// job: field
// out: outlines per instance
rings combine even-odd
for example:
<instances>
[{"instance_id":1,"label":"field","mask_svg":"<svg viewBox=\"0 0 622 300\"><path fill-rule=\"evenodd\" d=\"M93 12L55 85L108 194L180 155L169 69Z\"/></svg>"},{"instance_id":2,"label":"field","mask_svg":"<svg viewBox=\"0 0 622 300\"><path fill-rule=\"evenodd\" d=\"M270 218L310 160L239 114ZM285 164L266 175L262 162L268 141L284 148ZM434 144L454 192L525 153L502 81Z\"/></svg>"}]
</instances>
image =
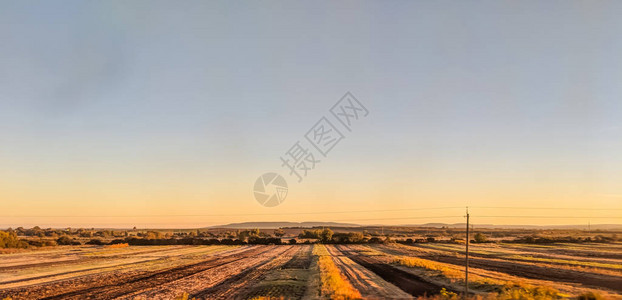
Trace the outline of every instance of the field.
<instances>
[{"instance_id":1,"label":"field","mask_svg":"<svg viewBox=\"0 0 622 300\"><path fill-rule=\"evenodd\" d=\"M345 299L356 298L379 299L393 298L400 299L430 296L442 299L454 298L464 290L464 245L450 243L385 243L379 244L230 245L200 246L175 245L169 246L128 246L123 244L111 246L63 246L22 249L0 255L0 299L192 299L280 299ZM602 243L529 245L514 243L488 243L472 245L469 280L472 298L503 299L551 299L573 298L593 292L607 299L622 299L622 243Z\"/></svg>"}]
</instances>

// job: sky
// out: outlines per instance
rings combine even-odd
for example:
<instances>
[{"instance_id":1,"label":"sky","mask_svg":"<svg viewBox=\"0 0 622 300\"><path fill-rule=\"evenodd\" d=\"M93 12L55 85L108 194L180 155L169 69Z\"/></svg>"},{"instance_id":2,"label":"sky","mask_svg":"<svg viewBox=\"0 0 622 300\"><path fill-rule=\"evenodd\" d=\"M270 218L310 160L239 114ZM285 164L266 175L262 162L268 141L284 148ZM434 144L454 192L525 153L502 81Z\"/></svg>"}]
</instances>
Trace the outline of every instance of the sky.
<instances>
[{"instance_id":1,"label":"sky","mask_svg":"<svg viewBox=\"0 0 622 300\"><path fill-rule=\"evenodd\" d=\"M244 221L339 221L362 224L417 224L431 222L463 223L465 206L470 206L472 222L482 224L622 224L622 18L622 1L217 1L0 1L0 6L0 227L34 226L51 227L198 227ZM324 116L345 135L325 157L316 152L314 157L319 160L300 182L280 160L296 142L313 152L304 135ZM264 207L254 199L253 189L257 177L270 172L281 174L288 184L288 196L279 206ZM369 111L346 129L328 111L349 91Z\"/></svg>"}]
</instances>

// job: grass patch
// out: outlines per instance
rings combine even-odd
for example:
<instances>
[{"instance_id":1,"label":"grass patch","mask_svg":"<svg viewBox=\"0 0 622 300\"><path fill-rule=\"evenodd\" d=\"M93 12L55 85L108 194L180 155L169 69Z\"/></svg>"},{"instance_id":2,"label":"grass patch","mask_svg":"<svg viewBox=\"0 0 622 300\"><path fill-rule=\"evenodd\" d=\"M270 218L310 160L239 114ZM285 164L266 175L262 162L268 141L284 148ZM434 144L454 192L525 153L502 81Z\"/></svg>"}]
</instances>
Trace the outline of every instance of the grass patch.
<instances>
[{"instance_id":1,"label":"grass patch","mask_svg":"<svg viewBox=\"0 0 622 300\"><path fill-rule=\"evenodd\" d=\"M413 257L399 256L395 256L392 261L392 263L404 266L411 267L421 268L438 272L441 276L454 280L460 279L464 277L464 272L447 266L444 264L425 259Z\"/></svg>"},{"instance_id":2,"label":"grass patch","mask_svg":"<svg viewBox=\"0 0 622 300\"><path fill-rule=\"evenodd\" d=\"M105 248L125 248L129 247L129 244L127 243L120 243L118 244L106 245Z\"/></svg>"},{"instance_id":3,"label":"grass patch","mask_svg":"<svg viewBox=\"0 0 622 300\"><path fill-rule=\"evenodd\" d=\"M513 299L522 300L535 299L539 300L560 299L568 296L562 294L556 289L546 286L534 286L529 284L517 282L512 282L484 277L472 274L469 279L469 286L484 291L492 291L484 297L477 295L472 299L508 300ZM432 272L432 275L442 277L450 282L463 284L464 280L464 270L458 267L421 258L401 256L394 256L392 263L404 266L424 269ZM428 299L454 299L454 294L450 292L446 292Z\"/></svg>"},{"instance_id":4,"label":"grass patch","mask_svg":"<svg viewBox=\"0 0 622 300\"><path fill-rule=\"evenodd\" d=\"M315 244L313 251L313 255L317 256L320 273L321 283L321 295L331 299L360 299L361 295L348 281L341 272L326 249L325 245Z\"/></svg>"},{"instance_id":5,"label":"grass patch","mask_svg":"<svg viewBox=\"0 0 622 300\"><path fill-rule=\"evenodd\" d=\"M482 295L472 295L467 298L469 300L555 300L565 298L558 294L558 292L554 289L546 287L524 287L508 286L503 288L499 291ZM419 297L416 299L425 300L459 300L466 299L455 293L447 291L443 288L440 293L441 294L431 296ZM578 298L581 299L599 300L604 298Z\"/></svg>"},{"instance_id":6,"label":"grass patch","mask_svg":"<svg viewBox=\"0 0 622 300\"><path fill-rule=\"evenodd\" d=\"M550 263L554 263L570 265L579 266L584 266L600 268L605 268L618 269L622 270L622 265L616 264L598 263L600 262L583 261L562 259L550 258L540 258L531 256L517 255L513 255L508 257L510 258L522 260Z\"/></svg>"}]
</instances>

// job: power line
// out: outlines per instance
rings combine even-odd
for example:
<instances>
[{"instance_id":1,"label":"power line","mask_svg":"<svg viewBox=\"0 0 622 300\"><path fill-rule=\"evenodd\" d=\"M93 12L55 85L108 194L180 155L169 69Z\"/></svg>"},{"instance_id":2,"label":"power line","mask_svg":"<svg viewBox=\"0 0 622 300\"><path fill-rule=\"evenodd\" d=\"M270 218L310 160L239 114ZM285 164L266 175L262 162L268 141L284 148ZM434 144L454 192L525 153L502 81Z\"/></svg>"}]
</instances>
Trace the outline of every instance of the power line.
<instances>
[{"instance_id":1,"label":"power line","mask_svg":"<svg viewBox=\"0 0 622 300\"><path fill-rule=\"evenodd\" d=\"M550 218L555 218L559 219L570 218L574 218L595 219L612 219L621 218L622 220L622 216L591 216L593 217L585 216L523 216L513 215L515 216L510 215L488 216L484 215L484 216L477 215L476 217L479 218Z\"/></svg>"},{"instance_id":2,"label":"power line","mask_svg":"<svg viewBox=\"0 0 622 300\"><path fill-rule=\"evenodd\" d=\"M285 216L294 215L318 215L333 214L356 213L366 213L389 212L412 211L438 210L447 209L452 209L463 208L461 207L434 207L430 208L416 208L398 209L376 210L366 210L344 211L337 211L307 212L277 213L267 213L245 214L170 214L148 215L62 215L64 216L56 215L37 215L39 216L29 215L16 216L6 215L0 216L1 217L60 217L64 218L67 217L138 217L224 217L247 216L274 216L281 215Z\"/></svg>"},{"instance_id":3,"label":"power line","mask_svg":"<svg viewBox=\"0 0 622 300\"><path fill-rule=\"evenodd\" d=\"M462 209L465 207L429 207L427 208L412 208L396 209L374 210L333 211L309 212L272 213L260 213L238 214L166 214L148 215L144 214L138 215L1 215L0 217L31 218L62 218L85 217L104 218L127 217L225 217L248 216L279 216L302 215L318 215L354 213L367 213L390 212L415 211L437 210L450 209ZM470 208L489 209L503 209L526 210L567 210L600 211L622 211L622 208L586 208L542 207L530 207L476 206L470 206ZM606 217L594 217L597 218L608 218ZM515 216L519 218L524 216ZM508 217L506 216L497 216L500 217ZM487 217L485 216L477 216L480 217Z\"/></svg>"},{"instance_id":4,"label":"power line","mask_svg":"<svg viewBox=\"0 0 622 300\"><path fill-rule=\"evenodd\" d=\"M483 206L470 206L470 208L491 209L506 209L529 210L581 210L604 211L609 211L614 210L618 211L622 210L622 208L580 208L558 207L505 207Z\"/></svg>"},{"instance_id":5,"label":"power line","mask_svg":"<svg viewBox=\"0 0 622 300\"><path fill-rule=\"evenodd\" d=\"M464 299L468 298L468 284L469 264L469 245L470 241L469 230L469 224L470 218L468 205L466 208L466 237L465 264L465 288Z\"/></svg>"},{"instance_id":6,"label":"power line","mask_svg":"<svg viewBox=\"0 0 622 300\"><path fill-rule=\"evenodd\" d=\"M339 219L334 221L369 221L392 220L413 219L428 219L449 218L453 218L464 217L462 216L430 216L426 217L406 217L386 218L381 218L361 219Z\"/></svg>"}]
</instances>

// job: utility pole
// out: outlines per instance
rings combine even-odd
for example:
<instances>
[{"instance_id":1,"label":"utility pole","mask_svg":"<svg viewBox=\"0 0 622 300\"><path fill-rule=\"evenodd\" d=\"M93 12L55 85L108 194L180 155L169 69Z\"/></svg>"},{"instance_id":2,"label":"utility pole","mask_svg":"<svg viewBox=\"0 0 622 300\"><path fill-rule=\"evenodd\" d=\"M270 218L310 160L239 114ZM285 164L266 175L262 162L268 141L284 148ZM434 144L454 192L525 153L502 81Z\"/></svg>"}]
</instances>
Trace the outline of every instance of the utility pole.
<instances>
[{"instance_id":1,"label":"utility pole","mask_svg":"<svg viewBox=\"0 0 622 300\"><path fill-rule=\"evenodd\" d=\"M468 295L468 277L469 257L469 218L468 205L466 208L466 246L465 267L465 286L464 299L467 299Z\"/></svg>"}]
</instances>

